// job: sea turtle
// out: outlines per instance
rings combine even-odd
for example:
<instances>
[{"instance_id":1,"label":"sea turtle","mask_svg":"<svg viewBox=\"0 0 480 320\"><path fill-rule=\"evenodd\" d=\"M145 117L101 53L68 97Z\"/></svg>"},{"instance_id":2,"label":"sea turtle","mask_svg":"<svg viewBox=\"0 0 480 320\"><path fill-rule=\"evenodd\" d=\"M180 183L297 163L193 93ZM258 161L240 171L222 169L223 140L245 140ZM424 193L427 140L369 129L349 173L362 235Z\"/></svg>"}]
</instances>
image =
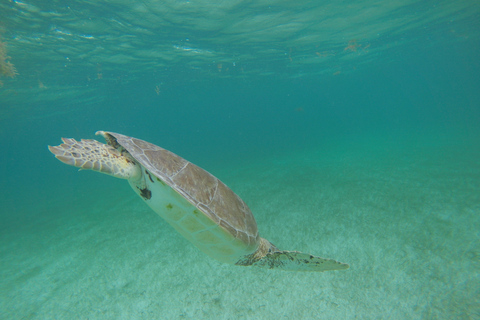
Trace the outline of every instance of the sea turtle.
<instances>
[{"instance_id":1,"label":"sea turtle","mask_svg":"<svg viewBox=\"0 0 480 320\"><path fill-rule=\"evenodd\" d=\"M49 146L49 150L62 162L83 169L89 169L128 180L132 188L151 208L177 230L184 237L209 256L225 263L247 266L255 266L297 271L321 271L347 269L350 265L295 251L282 251L265 239L259 236L256 222L248 206L230 189L218 179L206 171L169 151L145 141L112 132L99 131L95 134L104 136L108 144L104 144L92 139L79 141L62 137L64 143L58 146Z\"/></svg>"}]
</instances>

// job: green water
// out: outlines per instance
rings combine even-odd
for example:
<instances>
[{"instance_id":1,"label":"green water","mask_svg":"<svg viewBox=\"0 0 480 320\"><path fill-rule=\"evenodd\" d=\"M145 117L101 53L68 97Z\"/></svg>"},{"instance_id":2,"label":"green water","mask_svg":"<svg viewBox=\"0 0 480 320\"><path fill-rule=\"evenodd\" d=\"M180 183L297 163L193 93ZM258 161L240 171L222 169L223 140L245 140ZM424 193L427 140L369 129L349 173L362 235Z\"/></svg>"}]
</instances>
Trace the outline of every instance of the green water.
<instances>
[{"instance_id":1,"label":"green water","mask_svg":"<svg viewBox=\"0 0 480 320\"><path fill-rule=\"evenodd\" d=\"M472 1L334 2L297 2L173 1L107 2L75 1L68 4L42 1L2 1L0 11L8 13L2 22L2 39L19 74L14 78L0 77L0 140L2 145L0 192L0 319L476 319L480 317L480 182L479 5ZM60 137L93 139L96 130L110 130L143 139L173 151L217 176L249 205L255 216L260 234L283 250L297 250L348 263L349 270L320 273L297 273L221 264L200 252L146 206L125 181L63 165L48 152L47 145L60 144Z\"/></svg>"}]
</instances>

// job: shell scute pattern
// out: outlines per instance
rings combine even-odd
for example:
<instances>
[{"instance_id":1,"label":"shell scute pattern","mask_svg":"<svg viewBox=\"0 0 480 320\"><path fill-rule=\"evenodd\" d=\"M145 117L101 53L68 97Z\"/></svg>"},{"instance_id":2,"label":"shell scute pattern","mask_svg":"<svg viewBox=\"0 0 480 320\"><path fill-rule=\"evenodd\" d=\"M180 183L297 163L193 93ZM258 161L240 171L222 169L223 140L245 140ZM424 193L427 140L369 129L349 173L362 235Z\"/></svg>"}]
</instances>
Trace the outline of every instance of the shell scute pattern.
<instances>
[{"instance_id":1,"label":"shell scute pattern","mask_svg":"<svg viewBox=\"0 0 480 320\"><path fill-rule=\"evenodd\" d=\"M144 152L145 158L151 165L152 167L156 168L156 171L161 173L169 177L173 176L183 169L188 162L187 161L164 149L160 150L148 150Z\"/></svg>"},{"instance_id":2,"label":"shell scute pattern","mask_svg":"<svg viewBox=\"0 0 480 320\"><path fill-rule=\"evenodd\" d=\"M188 215L182 219L182 225L186 230L192 234L194 234L205 229L205 226L201 224L198 223L198 219L197 219L194 217Z\"/></svg>"},{"instance_id":3,"label":"shell scute pattern","mask_svg":"<svg viewBox=\"0 0 480 320\"><path fill-rule=\"evenodd\" d=\"M172 181L191 197L200 203L208 207L212 201L214 197L217 187L218 183L218 179L211 175L207 173L202 169L195 165L189 163L182 168L179 172L172 177ZM183 189L182 186L188 186L188 190Z\"/></svg>"},{"instance_id":4,"label":"shell scute pattern","mask_svg":"<svg viewBox=\"0 0 480 320\"><path fill-rule=\"evenodd\" d=\"M211 174L171 152L148 142L114 133L108 133L137 160L153 174L165 182L200 210L209 218L247 246L256 246L260 239L254 217L247 205L237 195Z\"/></svg>"},{"instance_id":5,"label":"shell scute pattern","mask_svg":"<svg viewBox=\"0 0 480 320\"><path fill-rule=\"evenodd\" d=\"M250 210L242 200L227 187L223 183L219 181L215 197L215 201L213 201L209 207L220 219L220 225L241 240L250 245L256 244L258 240L258 231L256 227L256 223ZM230 214L230 212L234 212L236 214ZM255 228L251 228L251 226L255 226Z\"/></svg>"},{"instance_id":6,"label":"shell scute pattern","mask_svg":"<svg viewBox=\"0 0 480 320\"><path fill-rule=\"evenodd\" d=\"M203 243L208 244L210 245L215 244L220 242L220 239L213 233L208 230L204 230L195 234L195 238Z\"/></svg>"}]
</instances>

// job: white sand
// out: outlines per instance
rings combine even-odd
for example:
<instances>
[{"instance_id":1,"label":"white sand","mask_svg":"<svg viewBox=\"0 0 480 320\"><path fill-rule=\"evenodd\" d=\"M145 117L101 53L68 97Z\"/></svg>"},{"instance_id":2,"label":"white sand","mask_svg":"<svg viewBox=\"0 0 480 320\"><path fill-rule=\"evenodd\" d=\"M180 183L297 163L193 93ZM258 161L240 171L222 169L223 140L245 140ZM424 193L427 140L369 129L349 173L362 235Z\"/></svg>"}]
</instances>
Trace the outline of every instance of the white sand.
<instances>
[{"instance_id":1,"label":"white sand","mask_svg":"<svg viewBox=\"0 0 480 320\"><path fill-rule=\"evenodd\" d=\"M156 215L130 190L126 182L93 173L77 173L86 184L81 186L82 199L69 189L38 206L20 205L12 210L32 211L33 219L1 227L0 319L321 319L474 319L480 317L479 290L480 242L480 166L474 150L467 154L453 147L409 148L399 146L345 147L313 150L289 158L285 156L218 170L217 175L245 200L255 214L261 235L282 249L297 250L349 263L352 267L345 271L318 273L296 273L226 265L218 263L202 254Z\"/></svg>"}]
</instances>

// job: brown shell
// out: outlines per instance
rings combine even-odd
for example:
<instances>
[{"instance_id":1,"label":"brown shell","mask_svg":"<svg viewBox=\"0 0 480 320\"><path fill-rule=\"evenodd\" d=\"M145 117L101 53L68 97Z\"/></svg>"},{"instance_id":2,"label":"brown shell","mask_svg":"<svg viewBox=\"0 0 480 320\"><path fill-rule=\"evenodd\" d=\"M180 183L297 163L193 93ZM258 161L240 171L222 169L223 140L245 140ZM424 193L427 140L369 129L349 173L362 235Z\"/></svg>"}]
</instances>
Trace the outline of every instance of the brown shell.
<instances>
[{"instance_id":1,"label":"brown shell","mask_svg":"<svg viewBox=\"0 0 480 320\"><path fill-rule=\"evenodd\" d=\"M127 150L130 154L134 158L148 170L168 185L191 203L217 224L237 238L250 246L258 243L259 239L256 221L246 203L222 182L210 173L167 150L145 141L111 132L104 132L111 136L107 136L108 143L115 147L119 144Z\"/></svg>"}]
</instances>

